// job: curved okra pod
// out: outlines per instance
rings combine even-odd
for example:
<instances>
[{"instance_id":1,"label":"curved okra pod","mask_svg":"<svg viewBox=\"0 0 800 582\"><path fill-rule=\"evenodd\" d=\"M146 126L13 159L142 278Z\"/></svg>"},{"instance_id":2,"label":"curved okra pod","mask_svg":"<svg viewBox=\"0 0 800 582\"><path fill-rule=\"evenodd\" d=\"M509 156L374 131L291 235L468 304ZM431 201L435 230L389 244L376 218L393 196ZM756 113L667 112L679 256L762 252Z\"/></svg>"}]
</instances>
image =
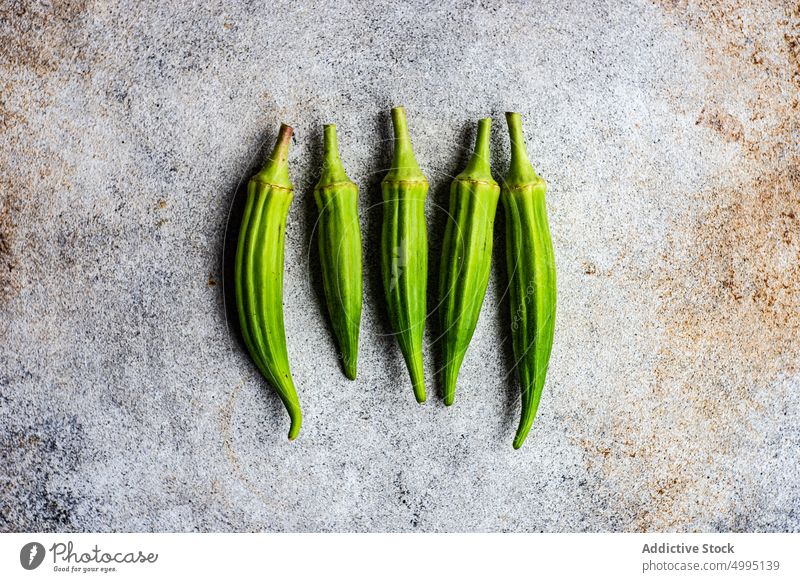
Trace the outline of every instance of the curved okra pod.
<instances>
[{"instance_id":1,"label":"curved okra pod","mask_svg":"<svg viewBox=\"0 0 800 582\"><path fill-rule=\"evenodd\" d=\"M553 250L547 218L545 200L546 184L535 172L528 159L522 132L521 119L519 113L505 113L511 141L511 158L510 167L502 187L502 198L506 219L507 264L509 280L513 349L521 387L521 418L513 444L515 449L520 448L525 440L534 420L541 396L553 342L556 305L556 275Z\"/></svg>"},{"instance_id":2,"label":"curved okra pod","mask_svg":"<svg viewBox=\"0 0 800 582\"><path fill-rule=\"evenodd\" d=\"M400 106L391 111L394 130L394 154L392 168L381 183L383 199L383 223L381 248L382 274L391 325L396 334L411 377L416 399L421 403L426 400L422 354L422 345L426 311L427 261L427 239L424 207L428 189L428 182L418 166L412 148L406 121L405 110Z\"/></svg>"},{"instance_id":3,"label":"curved okra pod","mask_svg":"<svg viewBox=\"0 0 800 582\"><path fill-rule=\"evenodd\" d=\"M449 217L444 237L440 273L440 302L442 328L444 401L445 405L452 405L454 398L458 373L477 323L489 279L493 240L493 225L501 187L492 179L489 161L489 148L491 119L481 119L478 124L478 131L474 152L465 169L453 181L450 188Z\"/></svg>"},{"instance_id":4,"label":"curved okra pod","mask_svg":"<svg viewBox=\"0 0 800 582\"><path fill-rule=\"evenodd\" d=\"M293 440L299 433L302 415L289 367L284 325L282 300L284 257L284 240L287 215L293 196L293 187L289 178L287 156L293 129L282 124L274 150L264 168L249 181L247 199L239 235L235 264L235 281L236 301L244 342L258 369L276 390L288 411L291 422L288 439Z\"/></svg>"},{"instance_id":5,"label":"curved okra pod","mask_svg":"<svg viewBox=\"0 0 800 582\"><path fill-rule=\"evenodd\" d=\"M320 215L318 225L318 241L325 296L334 331L341 351L346 376L353 381L356 377L359 334L362 306L362 246L357 202L359 189L347 176L339 156L335 125L325 125L324 130L324 162L322 174L314 190L314 195Z\"/></svg>"}]
</instances>

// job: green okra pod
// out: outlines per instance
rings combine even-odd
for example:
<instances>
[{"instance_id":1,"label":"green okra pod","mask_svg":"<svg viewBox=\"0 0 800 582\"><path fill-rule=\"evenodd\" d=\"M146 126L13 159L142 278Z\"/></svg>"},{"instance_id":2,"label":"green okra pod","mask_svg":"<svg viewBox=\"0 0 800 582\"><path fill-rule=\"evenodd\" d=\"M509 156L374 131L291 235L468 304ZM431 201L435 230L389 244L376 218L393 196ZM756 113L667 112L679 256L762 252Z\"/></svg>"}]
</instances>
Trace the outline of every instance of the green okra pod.
<instances>
[{"instance_id":1,"label":"green okra pod","mask_svg":"<svg viewBox=\"0 0 800 582\"><path fill-rule=\"evenodd\" d=\"M505 113L511 141L511 156L510 167L503 183L501 196L506 218L506 239L512 328L511 332L515 364L521 385L521 418L513 443L515 450L522 446L532 425L541 398L553 342L556 306L556 274L553 249L548 223L545 200L546 184L535 172L528 158L523 136L521 118L518 113Z\"/></svg>"},{"instance_id":2,"label":"green okra pod","mask_svg":"<svg viewBox=\"0 0 800 582\"><path fill-rule=\"evenodd\" d=\"M490 272L493 238L493 225L501 187L492 179L489 160L489 150L491 119L483 119L479 121L474 152L465 169L453 181L450 188L449 217L444 236L440 272L440 303L442 331L444 402L447 406L453 404L458 373L476 326L485 295Z\"/></svg>"},{"instance_id":3,"label":"green okra pod","mask_svg":"<svg viewBox=\"0 0 800 582\"><path fill-rule=\"evenodd\" d=\"M293 196L293 187L288 174L288 152L293 129L286 125L282 125L274 148L264 168L249 181L247 199L238 240L234 274L237 306L244 342L258 369L276 390L290 416L289 440L294 439L299 433L302 416L299 402L289 367L282 306L284 257L284 243L287 215Z\"/></svg>"},{"instance_id":4,"label":"green okra pod","mask_svg":"<svg viewBox=\"0 0 800 582\"><path fill-rule=\"evenodd\" d=\"M426 310L427 268L427 237L424 207L429 185L414 156L407 126L405 111L401 106L391 110L394 132L394 153L392 167L381 183L383 202L383 217L381 251L382 275L391 325L396 335L410 374L416 399L421 403L426 400L422 354L422 347Z\"/></svg>"},{"instance_id":5,"label":"green okra pod","mask_svg":"<svg viewBox=\"0 0 800 582\"><path fill-rule=\"evenodd\" d=\"M342 356L346 376L353 381L356 377L360 321L362 309L362 245L358 211L358 188L347 176L339 156L336 129L335 125L325 125L324 130L324 158L322 174L314 190L314 196L319 211L318 240L324 291L332 324Z\"/></svg>"}]
</instances>

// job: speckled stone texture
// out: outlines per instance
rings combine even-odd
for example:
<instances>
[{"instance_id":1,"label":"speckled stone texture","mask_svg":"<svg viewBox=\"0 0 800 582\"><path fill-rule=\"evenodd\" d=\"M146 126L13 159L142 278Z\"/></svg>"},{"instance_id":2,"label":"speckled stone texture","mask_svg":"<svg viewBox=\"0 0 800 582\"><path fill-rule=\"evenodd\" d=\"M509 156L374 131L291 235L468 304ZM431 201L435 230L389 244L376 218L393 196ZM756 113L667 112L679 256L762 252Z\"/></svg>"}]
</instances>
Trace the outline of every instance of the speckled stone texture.
<instances>
[{"instance_id":1,"label":"speckled stone texture","mask_svg":"<svg viewBox=\"0 0 800 582\"><path fill-rule=\"evenodd\" d=\"M798 531L800 522L800 8L793 2L657 2L383 3L221 2L213 7L125 2L6 2L0 12L0 531L251 531ZM522 111L531 160L549 185L548 207L558 270L559 307L551 368L539 414L524 449L510 447L519 412L510 352L502 209L498 213L493 271L480 322L464 364L454 407L445 408L436 394L435 318L431 317L426 347L429 403L416 405L398 346L389 334L378 267L381 179L390 161L389 107L405 104L417 155L432 185L428 205L432 290L436 284L449 181L464 165L478 116L494 116L493 168L500 179L509 161L503 111ZM289 354L306 420L299 440L289 444L286 412L240 346L223 294L230 276L230 241L237 233L244 181L262 161L281 121L297 130L289 161L297 192L288 221L284 298ZM358 382L348 382L341 371L323 303L313 230L316 213L311 191L320 171L321 123L337 122L344 164L360 188L365 265L365 298Z\"/></svg>"}]
</instances>

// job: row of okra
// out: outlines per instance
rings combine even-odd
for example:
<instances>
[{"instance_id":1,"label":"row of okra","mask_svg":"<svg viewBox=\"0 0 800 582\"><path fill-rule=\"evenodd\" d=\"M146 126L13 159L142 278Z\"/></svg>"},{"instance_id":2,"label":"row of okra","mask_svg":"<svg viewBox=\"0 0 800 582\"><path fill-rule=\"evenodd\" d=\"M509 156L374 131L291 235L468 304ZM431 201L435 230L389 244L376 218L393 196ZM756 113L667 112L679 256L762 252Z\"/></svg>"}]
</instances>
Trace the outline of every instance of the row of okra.
<instances>
[{"instance_id":1,"label":"row of okra","mask_svg":"<svg viewBox=\"0 0 800 582\"><path fill-rule=\"evenodd\" d=\"M553 342L556 296L555 265L545 206L545 183L535 172L527 156L519 113L505 114L511 141L510 166L501 187L492 177L489 160L491 118L479 120L474 152L463 171L455 177L450 187L449 216L443 243L439 284L443 392L445 405L453 404L458 374L477 323L489 279L495 214L499 198L505 210L508 286L511 310L511 339L521 393L521 418L512 446L519 449L529 432L539 404ZM274 148L264 168L250 179L238 241L234 273L237 308L244 342L258 369L276 390L290 415L289 439L294 439L300 431L302 412L288 362L282 303L285 225L293 193L286 160L293 129L282 125ZM391 325L407 365L416 399L422 404L426 399L422 352L426 307L428 252L424 207L429 185L415 158L403 107L391 109L394 134L393 165L381 182L383 218L380 250L382 278ZM324 126L324 164L313 194L319 210L318 239L325 299L348 379L356 378L362 299L362 244L358 212L358 188L348 177L340 159L335 125Z\"/></svg>"}]
</instances>

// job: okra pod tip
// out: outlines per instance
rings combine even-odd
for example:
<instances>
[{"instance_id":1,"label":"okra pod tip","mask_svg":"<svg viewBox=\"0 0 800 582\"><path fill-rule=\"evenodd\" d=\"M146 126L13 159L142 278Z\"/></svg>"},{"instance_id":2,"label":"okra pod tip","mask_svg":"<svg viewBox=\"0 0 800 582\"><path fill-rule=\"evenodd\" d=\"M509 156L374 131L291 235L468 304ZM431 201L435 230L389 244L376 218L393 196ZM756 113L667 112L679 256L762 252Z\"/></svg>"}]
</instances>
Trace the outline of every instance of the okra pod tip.
<instances>
[{"instance_id":1,"label":"okra pod tip","mask_svg":"<svg viewBox=\"0 0 800 582\"><path fill-rule=\"evenodd\" d=\"M292 189L292 185L288 171L288 154L293 132L293 128L285 124L281 124L277 139L274 147L266 163L260 172L255 175L253 179L258 182L265 183L287 189Z\"/></svg>"},{"instance_id":2,"label":"okra pod tip","mask_svg":"<svg viewBox=\"0 0 800 582\"><path fill-rule=\"evenodd\" d=\"M511 144L511 159L508 173L505 178L505 183L512 187L525 184L531 184L541 181L529 160L523 134L521 114L515 112L507 112L505 113Z\"/></svg>"},{"instance_id":3,"label":"okra pod tip","mask_svg":"<svg viewBox=\"0 0 800 582\"><path fill-rule=\"evenodd\" d=\"M418 164L412 146L404 107L398 106L391 109L391 115L393 127L394 145L392 167L384 181L427 181Z\"/></svg>"},{"instance_id":4,"label":"okra pod tip","mask_svg":"<svg viewBox=\"0 0 800 582\"><path fill-rule=\"evenodd\" d=\"M491 118L483 118L478 121L478 126L474 151L465 168L456 178L465 180L484 181L494 183L491 175L490 162L490 150Z\"/></svg>"},{"instance_id":5,"label":"okra pod tip","mask_svg":"<svg viewBox=\"0 0 800 582\"><path fill-rule=\"evenodd\" d=\"M292 441L296 439L299 434L301 428L302 420L302 415L299 406L295 409L289 408L290 422L290 429L288 435L288 440Z\"/></svg>"},{"instance_id":6,"label":"okra pod tip","mask_svg":"<svg viewBox=\"0 0 800 582\"><path fill-rule=\"evenodd\" d=\"M323 167L322 174L316 187L326 187L341 182L348 182L349 180L340 158L339 152L336 126L333 124L324 125L323 132Z\"/></svg>"}]
</instances>

